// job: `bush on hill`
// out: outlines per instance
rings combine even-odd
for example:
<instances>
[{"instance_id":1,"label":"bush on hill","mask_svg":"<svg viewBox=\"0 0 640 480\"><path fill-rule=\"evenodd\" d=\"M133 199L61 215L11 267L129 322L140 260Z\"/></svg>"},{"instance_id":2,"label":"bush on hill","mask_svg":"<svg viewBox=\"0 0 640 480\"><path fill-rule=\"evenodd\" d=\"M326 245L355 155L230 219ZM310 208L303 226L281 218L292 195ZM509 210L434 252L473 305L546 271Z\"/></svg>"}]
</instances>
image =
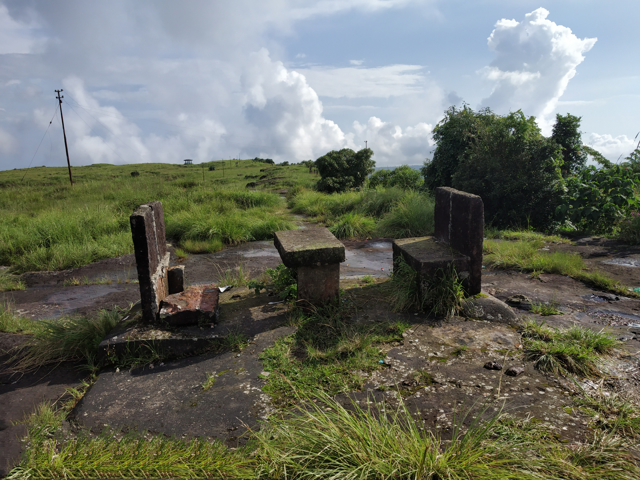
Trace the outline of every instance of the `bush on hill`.
<instances>
[{"instance_id":1,"label":"bush on hill","mask_svg":"<svg viewBox=\"0 0 640 480\"><path fill-rule=\"evenodd\" d=\"M368 175L373 172L375 165L375 161L371 160L374 152L370 149L366 148L356 152L350 149L346 148L341 150L329 152L316 160L316 165L321 177L317 184L318 191L329 193L342 192L354 188L358 188L363 185Z\"/></svg>"},{"instance_id":2,"label":"bush on hill","mask_svg":"<svg viewBox=\"0 0 640 480\"><path fill-rule=\"evenodd\" d=\"M396 187L407 190L410 189L416 190L422 187L424 182L419 171L413 169L405 164L392 170L380 170L372 174L369 179L369 187L374 188L381 186L386 188L391 187Z\"/></svg>"}]
</instances>

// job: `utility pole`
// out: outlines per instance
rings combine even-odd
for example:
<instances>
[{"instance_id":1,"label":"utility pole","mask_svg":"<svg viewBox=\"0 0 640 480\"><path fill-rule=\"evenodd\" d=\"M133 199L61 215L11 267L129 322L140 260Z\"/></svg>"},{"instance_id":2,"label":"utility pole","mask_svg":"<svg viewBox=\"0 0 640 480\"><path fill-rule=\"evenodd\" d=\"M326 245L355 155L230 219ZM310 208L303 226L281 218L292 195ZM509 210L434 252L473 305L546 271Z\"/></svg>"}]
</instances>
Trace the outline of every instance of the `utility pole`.
<instances>
[{"instance_id":1,"label":"utility pole","mask_svg":"<svg viewBox=\"0 0 640 480\"><path fill-rule=\"evenodd\" d=\"M367 145L368 142L365 140L365 149L368 148Z\"/></svg>"},{"instance_id":2,"label":"utility pole","mask_svg":"<svg viewBox=\"0 0 640 480\"><path fill-rule=\"evenodd\" d=\"M67 159L69 175L71 185L73 185L72 175L71 170L69 156L65 129L64 125L63 114L61 104L62 106L62 98L65 98L59 94L64 91L61 89L59 90L54 90L57 94L57 98L59 101L60 112L61 116L61 120L63 131L66 155Z\"/></svg>"}]
</instances>

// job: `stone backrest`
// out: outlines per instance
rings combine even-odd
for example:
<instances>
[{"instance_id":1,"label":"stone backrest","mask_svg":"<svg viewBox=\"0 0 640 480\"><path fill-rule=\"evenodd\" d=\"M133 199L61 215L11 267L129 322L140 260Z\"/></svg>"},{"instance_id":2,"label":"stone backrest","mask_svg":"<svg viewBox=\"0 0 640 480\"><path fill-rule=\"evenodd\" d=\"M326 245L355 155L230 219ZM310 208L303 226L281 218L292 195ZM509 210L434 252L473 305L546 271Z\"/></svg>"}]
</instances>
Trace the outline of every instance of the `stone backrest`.
<instances>
[{"instance_id":1,"label":"stone backrest","mask_svg":"<svg viewBox=\"0 0 640 480\"><path fill-rule=\"evenodd\" d=\"M161 302L169 293L168 278L169 258L170 256L166 246L164 216L161 202L154 201L137 208L130 217L130 221L139 281L143 319L145 322L152 323L157 320Z\"/></svg>"},{"instance_id":2,"label":"stone backrest","mask_svg":"<svg viewBox=\"0 0 640 480\"><path fill-rule=\"evenodd\" d=\"M469 294L481 293L482 262L482 254L484 231L484 209L481 197L447 187L440 187L436 189L435 202L435 236L437 240L445 242L460 253L469 257L470 276L467 281Z\"/></svg>"}]
</instances>

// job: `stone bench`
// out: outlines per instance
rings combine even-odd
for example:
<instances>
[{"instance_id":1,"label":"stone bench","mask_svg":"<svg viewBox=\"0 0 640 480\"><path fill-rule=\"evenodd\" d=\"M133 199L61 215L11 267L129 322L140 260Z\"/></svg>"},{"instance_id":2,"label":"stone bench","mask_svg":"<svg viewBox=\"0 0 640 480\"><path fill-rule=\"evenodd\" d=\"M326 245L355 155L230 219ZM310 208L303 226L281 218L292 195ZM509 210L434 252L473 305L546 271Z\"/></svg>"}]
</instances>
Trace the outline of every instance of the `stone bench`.
<instances>
[{"instance_id":1,"label":"stone bench","mask_svg":"<svg viewBox=\"0 0 640 480\"><path fill-rule=\"evenodd\" d=\"M297 299L313 305L318 305L339 297L339 287L340 263L345 261L345 247L325 226L312 228L275 232L274 237L274 243L284 265L297 270Z\"/></svg>"},{"instance_id":2,"label":"stone bench","mask_svg":"<svg viewBox=\"0 0 640 480\"><path fill-rule=\"evenodd\" d=\"M184 290L184 266L169 267L170 256L166 245L164 215L161 202L154 201L137 208L130 217L130 221L139 281L143 322L150 324L174 326L183 325L192 325L200 323L211 323L217 319L219 309L218 304L219 291L214 285L196 286Z\"/></svg>"},{"instance_id":3,"label":"stone bench","mask_svg":"<svg viewBox=\"0 0 640 480\"><path fill-rule=\"evenodd\" d=\"M482 200L479 196L460 191L447 187L440 187L436 189L435 208L435 236L401 239L393 241L393 260L395 266L401 257L417 272L420 285L437 274L438 270L446 270L452 263L466 291L470 295L481 293L482 253L484 230L484 210Z\"/></svg>"}]
</instances>

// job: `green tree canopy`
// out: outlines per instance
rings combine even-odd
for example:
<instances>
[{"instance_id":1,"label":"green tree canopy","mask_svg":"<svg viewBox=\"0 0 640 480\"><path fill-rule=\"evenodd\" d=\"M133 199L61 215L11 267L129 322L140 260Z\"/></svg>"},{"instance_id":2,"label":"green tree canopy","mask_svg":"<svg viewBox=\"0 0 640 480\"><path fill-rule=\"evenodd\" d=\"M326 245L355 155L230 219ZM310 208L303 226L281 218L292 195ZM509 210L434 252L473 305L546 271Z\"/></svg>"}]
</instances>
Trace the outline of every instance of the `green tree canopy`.
<instances>
[{"instance_id":1,"label":"green tree canopy","mask_svg":"<svg viewBox=\"0 0 640 480\"><path fill-rule=\"evenodd\" d=\"M317 189L326 193L342 192L352 188L358 188L363 185L368 175L373 172L376 162L372 160L373 152L371 149L367 148L355 152L350 149L346 148L341 150L329 152L316 160L316 167L321 177L317 184Z\"/></svg>"},{"instance_id":2,"label":"green tree canopy","mask_svg":"<svg viewBox=\"0 0 640 480\"><path fill-rule=\"evenodd\" d=\"M478 122L473 135L452 179L452 186L457 189L479 195L483 199L486 221L498 227L519 226L530 226L540 229L547 229L553 221L556 207L560 204L564 188L564 183L560 170L562 163L561 147L553 140L542 136L534 117L526 117L520 110L505 116L491 115L491 121Z\"/></svg>"},{"instance_id":3,"label":"green tree canopy","mask_svg":"<svg viewBox=\"0 0 640 480\"><path fill-rule=\"evenodd\" d=\"M392 170L380 170L372 174L369 180L369 187L374 188L378 186L389 187L398 187L406 190L410 189L417 190L422 186L423 180L419 171L413 169L407 165L403 165Z\"/></svg>"},{"instance_id":4,"label":"green tree canopy","mask_svg":"<svg viewBox=\"0 0 640 480\"><path fill-rule=\"evenodd\" d=\"M433 130L433 137L437 146L433 159L426 162L422 170L425 186L432 191L441 186L452 186L452 178L481 125L490 123L497 117L489 108L476 112L466 105L461 109L452 106L445 112L445 116Z\"/></svg>"},{"instance_id":5,"label":"green tree canopy","mask_svg":"<svg viewBox=\"0 0 640 480\"><path fill-rule=\"evenodd\" d=\"M581 117L577 117L570 114L564 115L557 114L551 138L562 147L563 165L561 169L563 176L566 177L571 174L575 174L580 170L585 167L588 153L582 144L581 137L579 130Z\"/></svg>"}]
</instances>

